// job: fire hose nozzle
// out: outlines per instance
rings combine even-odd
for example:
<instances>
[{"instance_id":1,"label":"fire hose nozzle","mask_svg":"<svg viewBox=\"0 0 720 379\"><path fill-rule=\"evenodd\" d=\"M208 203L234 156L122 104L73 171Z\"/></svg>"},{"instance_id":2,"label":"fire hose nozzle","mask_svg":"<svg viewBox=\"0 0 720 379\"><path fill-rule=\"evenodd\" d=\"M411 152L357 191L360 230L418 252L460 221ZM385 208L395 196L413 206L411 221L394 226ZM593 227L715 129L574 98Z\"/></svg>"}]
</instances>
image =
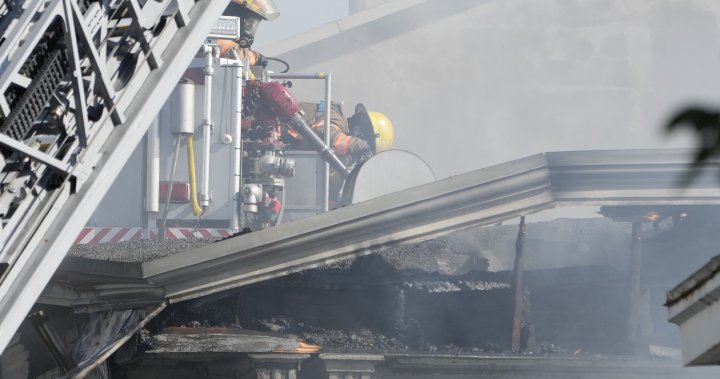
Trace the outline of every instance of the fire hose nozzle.
<instances>
[{"instance_id":1,"label":"fire hose nozzle","mask_svg":"<svg viewBox=\"0 0 720 379\"><path fill-rule=\"evenodd\" d=\"M299 108L297 99L281 84L277 82L270 82L268 83L255 80L247 82L247 87L249 91L256 89L260 94L260 98L264 103L269 104L277 116L288 125L303 135L303 138L310 143L323 159L345 178L350 175L350 171L343 163L334 152L308 125L303 118L303 114Z\"/></svg>"},{"instance_id":2,"label":"fire hose nozzle","mask_svg":"<svg viewBox=\"0 0 720 379\"><path fill-rule=\"evenodd\" d=\"M287 124L297 131L302 134L304 138L310 141L322 158L326 161L345 178L349 176L351 172L343 163L335 153L333 149L326 145L318 135L310 128L302 117L301 112L298 112L287 121Z\"/></svg>"}]
</instances>

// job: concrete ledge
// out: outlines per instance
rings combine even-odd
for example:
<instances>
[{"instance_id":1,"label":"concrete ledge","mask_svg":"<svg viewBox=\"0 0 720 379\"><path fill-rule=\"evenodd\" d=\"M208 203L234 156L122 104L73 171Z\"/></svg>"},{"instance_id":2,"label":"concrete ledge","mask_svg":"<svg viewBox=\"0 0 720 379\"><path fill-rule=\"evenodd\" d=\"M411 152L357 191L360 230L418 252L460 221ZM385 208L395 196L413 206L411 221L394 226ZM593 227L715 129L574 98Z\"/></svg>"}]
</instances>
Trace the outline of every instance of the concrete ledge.
<instances>
[{"instance_id":1,"label":"concrete ledge","mask_svg":"<svg viewBox=\"0 0 720 379\"><path fill-rule=\"evenodd\" d=\"M668 316L669 321L680 326L682 343L683 361L684 365L717 365L720 361L720 329L717 324L720 319L720 277L718 270L720 257L715 257L709 263L667 294Z\"/></svg>"}]
</instances>

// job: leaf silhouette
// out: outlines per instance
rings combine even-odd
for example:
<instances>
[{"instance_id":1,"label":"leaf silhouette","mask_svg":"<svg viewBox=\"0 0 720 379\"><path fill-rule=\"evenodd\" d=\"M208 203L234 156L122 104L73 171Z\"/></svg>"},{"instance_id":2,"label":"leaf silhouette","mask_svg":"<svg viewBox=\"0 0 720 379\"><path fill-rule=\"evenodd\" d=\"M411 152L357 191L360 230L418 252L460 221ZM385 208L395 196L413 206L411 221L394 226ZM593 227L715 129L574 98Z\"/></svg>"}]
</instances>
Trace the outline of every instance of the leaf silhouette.
<instances>
[{"instance_id":1,"label":"leaf silhouette","mask_svg":"<svg viewBox=\"0 0 720 379\"><path fill-rule=\"evenodd\" d=\"M668 133L682 127L689 127L693 128L700 141L699 145L696 149L693 163L690 169L683 177L682 181L683 185L689 184L697 175L703 163L714 157L720 155L720 111L716 109L697 107L690 107L679 112L672 117L667 126Z\"/></svg>"}]
</instances>

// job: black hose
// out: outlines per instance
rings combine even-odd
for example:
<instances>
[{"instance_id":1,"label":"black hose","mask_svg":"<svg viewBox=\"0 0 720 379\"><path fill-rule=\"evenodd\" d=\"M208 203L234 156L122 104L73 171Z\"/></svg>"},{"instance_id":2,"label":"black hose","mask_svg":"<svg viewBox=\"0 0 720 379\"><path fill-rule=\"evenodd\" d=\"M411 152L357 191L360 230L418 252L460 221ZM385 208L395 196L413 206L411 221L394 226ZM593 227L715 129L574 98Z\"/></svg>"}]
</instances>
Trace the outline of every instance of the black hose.
<instances>
[{"instance_id":1,"label":"black hose","mask_svg":"<svg viewBox=\"0 0 720 379\"><path fill-rule=\"evenodd\" d=\"M285 61L281 59L274 57L267 57L265 58L269 61L275 61L280 63L284 65L285 67L285 69L278 73L287 73L290 69L290 65Z\"/></svg>"}]
</instances>

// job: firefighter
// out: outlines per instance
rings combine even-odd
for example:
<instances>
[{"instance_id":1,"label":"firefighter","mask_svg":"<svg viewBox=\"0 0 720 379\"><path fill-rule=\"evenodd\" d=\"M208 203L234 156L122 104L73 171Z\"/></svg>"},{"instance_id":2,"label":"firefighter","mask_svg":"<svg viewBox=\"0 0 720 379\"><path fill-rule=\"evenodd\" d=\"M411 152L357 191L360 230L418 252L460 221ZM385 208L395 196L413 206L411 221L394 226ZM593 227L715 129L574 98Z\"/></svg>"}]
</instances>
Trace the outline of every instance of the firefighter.
<instances>
[{"instance_id":1,"label":"firefighter","mask_svg":"<svg viewBox=\"0 0 720 379\"><path fill-rule=\"evenodd\" d=\"M344 117L341 105L334 103L331 107L330 122L330 146L346 167L350 167L363 162L374 154L391 149L393 142L393 127L390 121L384 114L367 110L363 104L357 104L353 115L348 118ZM324 104L306 103L300 103L300 109L305 113L304 117L309 126L323 139L325 134L325 119ZM288 134L291 138L287 142L290 148L296 150L313 150L303 141L301 136L292 129L288 129ZM331 169L331 191L334 201L338 199L345 179Z\"/></svg>"},{"instance_id":2,"label":"firefighter","mask_svg":"<svg viewBox=\"0 0 720 379\"><path fill-rule=\"evenodd\" d=\"M366 159L372 155L391 148L393 141L393 128L389 119L381 113L367 111L363 104L357 104L354 115L348 118L344 117L341 105L334 103L331 107L330 124L330 143L336 154L344 159L347 167ZM304 118L313 130L324 139L325 132L325 119L324 104L306 103L301 103L300 108L305 114ZM300 137L291 130L290 134L295 142L290 144L293 149L300 150L307 148Z\"/></svg>"},{"instance_id":3,"label":"firefighter","mask_svg":"<svg viewBox=\"0 0 720 379\"><path fill-rule=\"evenodd\" d=\"M225 15L240 17L241 22L240 27L241 34L239 39L235 41L229 40L220 40L218 44L220 49L220 56L237 59L244 59L248 60L250 66L259 65L263 67L267 65L267 59L259 53L252 50L251 49L257 31L262 20L271 21L278 17L279 13L275 5L272 0L232 0L224 12Z\"/></svg>"},{"instance_id":4,"label":"firefighter","mask_svg":"<svg viewBox=\"0 0 720 379\"><path fill-rule=\"evenodd\" d=\"M222 39L218 40L218 47L220 51L220 55L225 58L236 59L243 59L247 60L250 66L259 66L266 67L268 62L266 58L261 54L251 49L258 28L261 20L266 20L271 21L278 17L279 13L272 0L232 0L226 9L223 14L227 16L239 17L241 21L240 26L241 33L240 38L234 41ZM204 74L200 68L190 68L184 73L184 78L192 81L197 84L204 84ZM255 78L251 71L250 78Z\"/></svg>"}]
</instances>

